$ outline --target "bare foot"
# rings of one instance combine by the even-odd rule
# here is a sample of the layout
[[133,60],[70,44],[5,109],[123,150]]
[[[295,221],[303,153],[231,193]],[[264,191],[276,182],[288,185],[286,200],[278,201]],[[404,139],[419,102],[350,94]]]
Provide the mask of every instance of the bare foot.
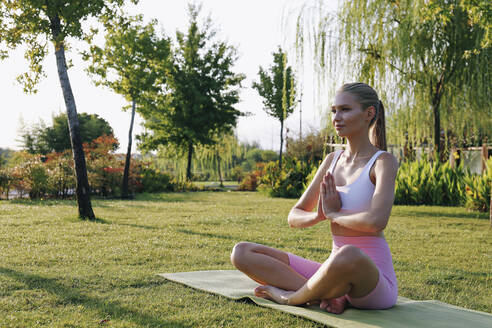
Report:
[[339,314],[343,313],[346,307],[347,300],[345,296],[342,296],[342,297],[330,299],[323,299],[321,303],[319,308],[324,309],[328,312],[334,313],[335,314]]
[[289,296],[295,292],[291,291],[288,291],[275,287],[267,285],[263,285],[256,288],[255,287],[254,293],[255,291],[255,296],[271,300],[279,304],[287,304]]

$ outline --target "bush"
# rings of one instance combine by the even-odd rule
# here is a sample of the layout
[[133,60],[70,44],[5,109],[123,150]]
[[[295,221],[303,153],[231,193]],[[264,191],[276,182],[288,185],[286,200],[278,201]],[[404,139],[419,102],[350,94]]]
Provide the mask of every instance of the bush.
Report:
[[175,190],[175,184],[172,180],[171,176],[165,173],[160,172],[158,169],[148,168],[141,168],[141,175],[142,191],[151,193],[156,192],[160,192],[171,191]]
[[307,177],[311,174],[312,168],[310,165],[301,163],[302,162],[294,158],[285,158],[284,165],[281,171],[279,168],[278,162],[271,162],[266,165],[264,174],[260,179],[260,189],[272,197],[276,197],[297,198],[301,196],[306,187]]
[[487,162],[487,168],[485,172],[481,175],[470,175],[465,178],[465,205],[467,209],[473,210],[477,210],[481,212],[485,212],[490,211],[490,202],[492,183],[492,156]]
[[395,204],[416,205],[446,205],[459,206],[464,204],[465,196],[465,191],[464,178],[471,174],[460,167],[452,168],[447,162],[443,164],[437,163],[431,163],[424,159],[419,161],[402,163],[398,171],[396,179],[395,200]]
[[242,181],[239,186],[238,190],[243,191],[256,191],[258,186],[258,179],[256,174],[254,173],[249,173]]
[[0,172],[0,195],[4,193],[7,200],[9,197],[9,193],[13,186],[16,179],[16,177],[12,174],[12,170],[8,169],[1,169]]
[[238,181],[238,183],[242,183],[241,182],[245,177],[245,175],[241,166],[235,166],[231,171],[229,177],[231,180]]

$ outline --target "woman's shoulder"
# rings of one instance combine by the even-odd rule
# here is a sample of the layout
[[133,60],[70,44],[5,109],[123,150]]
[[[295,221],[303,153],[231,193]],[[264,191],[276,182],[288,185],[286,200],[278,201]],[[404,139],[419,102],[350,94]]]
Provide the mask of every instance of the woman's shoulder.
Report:
[[397,159],[394,155],[389,152],[385,151],[381,151],[383,152],[377,156],[374,166],[376,168],[380,168],[386,170],[392,170],[396,171],[399,167],[399,163]]
[[331,164],[331,163],[338,152],[340,152],[340,150],[336,150],[336,151],[331,152],[325,156],[325,157],[323,161],[323,165],[326,166],[330,166]]

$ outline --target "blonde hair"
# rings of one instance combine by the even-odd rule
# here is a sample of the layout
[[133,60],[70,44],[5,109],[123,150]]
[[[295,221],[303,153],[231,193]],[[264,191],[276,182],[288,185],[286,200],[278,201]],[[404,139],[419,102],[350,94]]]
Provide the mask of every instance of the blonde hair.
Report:
[[361,104],[363,111],[372,106],[376,109],[376,113],[369,125],[370,128],[369,133],[369,137],[372,144],[382,150],[387,150],[385,127],[384,107],[375,90],[365,83],[356,82],[354,83],[345,83],[339,90],[339,92],[347,92],[354,96],[357,102]]

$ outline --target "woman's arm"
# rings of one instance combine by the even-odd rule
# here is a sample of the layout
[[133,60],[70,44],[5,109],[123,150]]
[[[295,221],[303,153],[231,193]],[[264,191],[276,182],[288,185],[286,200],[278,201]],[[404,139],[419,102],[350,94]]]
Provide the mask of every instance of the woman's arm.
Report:
[[[389,153],[384,153],[379,156],[374,166],[376,178],[376,185],[370,208],[366,211],[350,214],[324,210],[325,217],[342,226],[355,230],[366,232],[377,232],[382,230],[386,227],[391,211],[394,200],[396,174],[398,169],[398,163],[395,157]],[[321,187],[322,197],[329,197],[335,187],[333,179],[325,178]]]
[[[304,193],[296,204],[291,210],[288,216],[288,222],[290,227],[303,228],[317,224],[317,223],[326,219],[321,210],[319,187],[327,170],[329,167],[333,158],[333,153],[326,156],[319,168],[315,176]],[[318,212],[312,212],[316,205],[318,208]]]

